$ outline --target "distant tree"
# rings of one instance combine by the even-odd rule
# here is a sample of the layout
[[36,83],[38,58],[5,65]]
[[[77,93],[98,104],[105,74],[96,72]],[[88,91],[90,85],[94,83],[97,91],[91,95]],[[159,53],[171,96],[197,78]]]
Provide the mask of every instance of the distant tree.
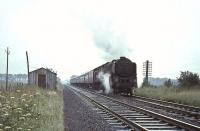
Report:
[[164,82],[164,86],[168,87],[172,87],[173,85],[172,81],[170,80],[172,79],[169,79]]
[[148,83],[144,77],[141,87],[154,87],[149,81]]
[[177,78],[179,83],[179,86],[184,87],[190,87],[195,86],[200,84],[200,82],[199,75],[197,73],[193,73],[188,71],[184,71],[186,72],[181,72],[180,77]]

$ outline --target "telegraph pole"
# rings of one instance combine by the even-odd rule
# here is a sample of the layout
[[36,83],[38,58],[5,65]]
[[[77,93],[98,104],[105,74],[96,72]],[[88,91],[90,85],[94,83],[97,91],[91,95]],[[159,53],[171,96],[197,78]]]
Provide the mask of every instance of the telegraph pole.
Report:
[[148,75],[149,69],[148,71],[149,65],[149,61],[147,59],[146,64],[146,81],[148,84]]
[[10,53],[9,48],[7,46],[6,52],[7,56],[7,60],[6,73],[6,92],[8,89],[8,57]]
[[29,71],[29,65],[28,52],[26,51],[27,64],[27,69],[28,73],[27,71],[28,77],[28,86],[30,84],[30,80]]
[[148,81],[148,77],[151,76],[152,76],[152,62],[148,62],[150,61],[148,59],[147,61],[143,63],[143,76],[145,76],[145,80],[144,80],[146,84],[150,83]]

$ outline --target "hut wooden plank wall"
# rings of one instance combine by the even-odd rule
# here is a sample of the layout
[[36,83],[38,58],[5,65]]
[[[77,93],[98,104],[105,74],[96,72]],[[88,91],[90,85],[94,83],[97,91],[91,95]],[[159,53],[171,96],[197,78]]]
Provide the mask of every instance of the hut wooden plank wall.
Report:
[[54,89],[56,88],[57,80],[57,74],[54,72],[48,69],[43,68],[39,68],[39,69],[33,71],[29,73],[30,80],[29,80],[31,85],[34,85],[45,88]]

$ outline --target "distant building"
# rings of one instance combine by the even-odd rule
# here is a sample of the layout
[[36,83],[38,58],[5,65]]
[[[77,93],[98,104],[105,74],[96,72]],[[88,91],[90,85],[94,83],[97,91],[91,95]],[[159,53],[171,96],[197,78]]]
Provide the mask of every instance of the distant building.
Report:
[[42,67],[43,68],[40,68],[31,72],[30,72],[29,76],[30,75],[29,77],[30,85],[35,85],[41,87],[50,89],[54,89],[56,88],[57,80],[57,74],[51,70],[50,69],[46,69]]
[[[166,81],[170,78],[162,78],[156,77],[158,78],[150,77],[149,78],[149,83],[154,86],[158,86],[159,87],[164,86],[165,81]],[[178,85],[178,83],[177,79],[170,79],[173,85],[176,86]]]

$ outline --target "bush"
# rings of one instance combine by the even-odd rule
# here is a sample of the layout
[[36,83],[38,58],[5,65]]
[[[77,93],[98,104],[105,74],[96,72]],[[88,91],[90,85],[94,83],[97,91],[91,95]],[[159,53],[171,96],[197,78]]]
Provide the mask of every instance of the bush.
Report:
[[183,72],[181,72],[180,76],[181,77],[177,78],[179,83],[179,86],[182,87],[191,87],[199,85],[200,83],[199,75],[196,73],[194,73],[187,71]]

